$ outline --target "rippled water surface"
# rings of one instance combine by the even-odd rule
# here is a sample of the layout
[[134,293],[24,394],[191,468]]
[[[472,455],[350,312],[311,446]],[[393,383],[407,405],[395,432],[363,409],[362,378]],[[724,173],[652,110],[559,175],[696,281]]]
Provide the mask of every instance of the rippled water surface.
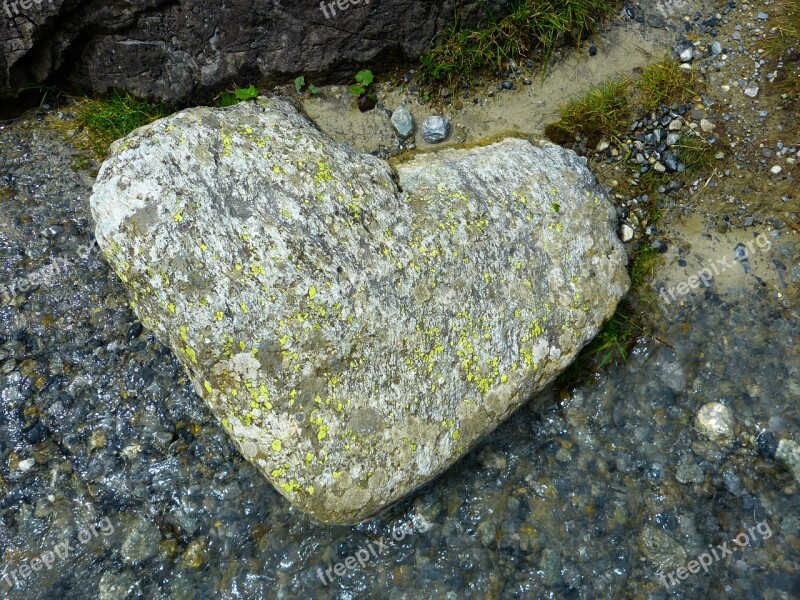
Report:
[[[72,169],[72,152],[54,135],[34,124],[19,124],[0,132],[0,276],[5,287],[55,263],[47,282],[7,296],[0,307],[0,573],[0,596],[11,598],[602,598],[623,597],[800,598],[800,506],[797,480],[774,456],[778,440],[797,437],[800,390],[799,312],[779,306],[770,290],[755,285],[718,296],[709,290],[682,308],[666,307],[664,344],[643,339],[626,365],[612,369],[592,385],[559,394],[545,393],[521,410],[450,471],[374,521],[355,527],[322,526],[293,510],[237,452],[192,389],[176,360],[135,322],[120,284],[93,248],[88,200],[92,176]],[[711,401],[731,409],[735,426],[731,440],[709,441],[694,427],[698,409]],[[677,571],[711,551],[721,555],[696,573]],[[740,547],[730,541],[742,533],[748,542]]]

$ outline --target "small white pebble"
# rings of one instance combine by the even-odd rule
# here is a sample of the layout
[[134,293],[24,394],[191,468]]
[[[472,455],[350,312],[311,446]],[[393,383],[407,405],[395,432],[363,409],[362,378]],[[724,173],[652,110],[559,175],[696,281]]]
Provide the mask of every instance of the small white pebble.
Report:
[[778,165],[776,165],[771,168],[771,172],[774,174],[778,174],[782,171],[782,167]]
[[19,462],[18,465],[18,470],[24,473],[29,471],[35,464],[35,458],[30,458]]

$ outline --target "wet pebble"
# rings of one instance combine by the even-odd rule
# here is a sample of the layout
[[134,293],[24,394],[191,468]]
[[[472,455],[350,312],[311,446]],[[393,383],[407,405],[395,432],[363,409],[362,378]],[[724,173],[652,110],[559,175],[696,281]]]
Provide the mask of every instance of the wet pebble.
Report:
[[152,522],[138,516],[132,524],[128,526],[126,536],[120,549],[120,554],[124,562],[130,564],[135,564],[151,558],[158,554],[161,535],[158,527]]
[[661,253],[667,252],[668,248],[667,244],[662,240],[654,240],[650,245],[651,248]]
[[685,564],[687,556],[686,550],[668,534],[662,530],[649,526],[643,528],[639,538],[640,548],[644,556],[660,570],[665,571],[672,571]]
[[730,409],[726,406],[718,402],[712,402],[703,406],[698,412],[695,421],[695,425],[699,433],[711,440],[726,441],[733,437],[733,415]]
[[702,483],[704,480],[704,474],[702,469],[699,465],[692,463],[678,465],[680,466],[676,469],[676,480],[683,484],[692,483]]
[[779,441],[776,453],[776,457],[792,474],[796,482],[800,483],[800,444],[788,439],[783,439]]

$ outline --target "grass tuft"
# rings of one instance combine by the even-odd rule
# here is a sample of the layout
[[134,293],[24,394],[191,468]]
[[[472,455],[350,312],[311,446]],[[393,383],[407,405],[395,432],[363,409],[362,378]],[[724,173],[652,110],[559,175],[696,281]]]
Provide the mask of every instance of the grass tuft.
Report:
[[767,39],[766,50],[772,58],[783,60],[784,68],[779,74],[777,83],[780,93],[786,94],[790,100],[800,100],[800,2],[796,0],[779,0],[775,6],[774,20],[772,14],[770,20],[774,23],[774,27]]
[[106,158],[110,145],[116,140],[125,136],[137,128],[170,114],[173,110],[168,106],[139,100],[128,93],[120,93],[115,91],[105,98],[99,99],[80,98],[74,108],[75,118],[70,127],[77,126],[76,134],[72,141],[79,150],[89,150],[99,159]]
[[663,262],[661,253],[648,245],[642,245],[633,255],[629,269],[632,288],[637,292],[646,292],[648,283],[652,280],[656,267]]
[[478,29],[461,27],[457,18],[455,25],[448,30],[442,42],[420,58],[424,68],[430,78],[451,84],[463,80],[470,81],[478,73],[486,70],[503,68],[509,60],[528,55],[532,51],[540,52],[546,62],[560,41],[579,41],[594,30],[599,22],[611,15],[618,2],[613,0],[517,0],[506,15],[496,18],[485,27]]
[[696,173],[707,168],[714,161],[715,148],[700,136],[694,133],[687,133],[682,135],[675,147],[679,161],[685,164],[687,173]]
[[555,387],[560,388],[588,382],[589,376],[597,373],[607,366],[627,362],[627,358],[640,336],[652,337],[654,328],[650,316],[656,312],[657,295],[649,286],[657,266],[663,263],[662,255],[648,245],[642,245],[632,254],[629,270],[631,281],[631,290],[627,296],[621,300],[613,314],[598,333],[581,352],[577,358],[557,379]]
[[655,110],[661,106],[676,103],[682,103],[695,94],[694,88],[697,84],[693,71],[682,70],[678,61],[672,58],[668,57],[661,62],[651,65],[644,69],[640,77],[636,80],[635,87],[639,94],[639,102],[645,110]]
[[620,135],[626,127],[631,116],[631,107],[628,100],[630,83],[626,78],[606,83],[592,90],[580,100],[570,101],[560,112],[560,121],[547,127],[545,134],[555,141],[566,138],[570,144],[579,133],[587,138],[587,143],[593,145],[605,134]]
[[[553,142],[571,146],[579,135],[585,137],[584,148],[591,149],[598,140],[604,138],[631,143],[629,129],[632,116],[654,111],[662,106],[685,102],[697,93],[698,83],[690,72],[683,71],[677,61],[667,57],[662,61],[646,68],[637,80],[618,79],[590,91],[581,99],[572,101],[560,111],[560,121],[547,127],[545,133]],[[632,290],[619,304],[615,312],[598,334],[584,349],[573,364],[558,378],[556,386],[560,388],[587,382],[589,377],[610,365],[624,362],[640,337],[656,338],[657,295],[650,285],[658,265],[663,262],[662,254],[646,244],[640,244],[631,254],[629,269]],[[657,187],[677,177],[682,180],[709,168],[716,148],[696,133],[688,132],[672,147],[685,167],[684,174],[660,174],[652,170],[642,177],[628,178],[633,187],[626,192],[631,196],[648,195],[650,200],[638,206],[646,215],[645,221],[654,224],[661,219],[656,192]],[[638,173],[639,166],[630,164],[631,173]]]

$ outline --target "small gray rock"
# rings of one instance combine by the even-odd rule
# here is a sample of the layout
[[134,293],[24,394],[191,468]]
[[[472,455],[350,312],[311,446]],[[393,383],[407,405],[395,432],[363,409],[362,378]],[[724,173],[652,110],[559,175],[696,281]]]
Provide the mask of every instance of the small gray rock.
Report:
[[664,253],[667,252],[668,248],[667,244],[662,240],[654,240],[650,245],[650,247],[660,253]]
[[632,227],[627,224],[623,224],[620,230],[620,239],[624,242],[628,242],[632,240],[634,236],[634,231]]
[[680,59],[682,63],[687,63],[693,60],[694,54],[694,49],[691,47],[683,49],[680,53]]
[[744,90],[744,94],[749,97],[754,98],[758,95],[759,91],[759,85],[755,82],[749,82]]
[[671,151],[667,151],[662,156],[662,162],[669,171],[679,171],[681,165],[676,155]]
[[696,464],[681,464],[676,471],[676,477],[677,481],[683,484],[690,483],[702,483],[704,480],[704,474],[702,468]]
[[711,50],[714,55],[717,56],[721,54],[723,49],[721,43],[718,41],[716,41],[712,43]]
[[448,119],[438,116],[431,116],[424,121],[422,129],[422,139],[428,143],[434,144],[444,141],[448,136],[450,127]]
[[153,557],[158,554],[161,540],[161,535],[158,526],[142,518],[137,518],[130,528],[126,538],[123,542],[120,551],[121,556],[124,562],[130,564],[135,564]]
[[55,226],[50,226],[44,229],[42,233],[45,237],[49,239],[53,239],[62,233],[63,233],[64,229],[62,226],[54,225]]
[[652,13],[647,16],[646,21],[647,25],[653,28],[665,28],[667,24],[665,18],[661,15],[657,13]]
[[800,446],[792,440],[786,439],[781,439],[778,444],[778,448],[776,452],[776,458],[789,469],[798,483],[800,483]]
[[766,21],[768,18],[768,14],[764,12],[759,12],[757,15],[757,19]]
[[411,112],[404,106],[400,106],[392,114],[391,123],[402,139],[408,138],[413,133],[415,125]]
[[126,572],[121,573],[117,573],[113,571],[105,571],[101,577],[98,590],[98,596],[100,600],[116,600],[129,597],[135,586],[136,582],[132,575]]
[[669,571],[674,570],[686,563],[687,554],[686,550],[676,541],[666,533],[650,526],[645,526],[639,538],[639,544],[643,555],[662,570]]
[[482,546],[489,547],[496,540],[497,532],[496,526],[490,520],[484,520],[478,525],[477,534]]
[[740,496],[743,491],[742,481],[736,473],[730,470],[727,470],[722,473],[722,480],[728,492],[735,496]]

